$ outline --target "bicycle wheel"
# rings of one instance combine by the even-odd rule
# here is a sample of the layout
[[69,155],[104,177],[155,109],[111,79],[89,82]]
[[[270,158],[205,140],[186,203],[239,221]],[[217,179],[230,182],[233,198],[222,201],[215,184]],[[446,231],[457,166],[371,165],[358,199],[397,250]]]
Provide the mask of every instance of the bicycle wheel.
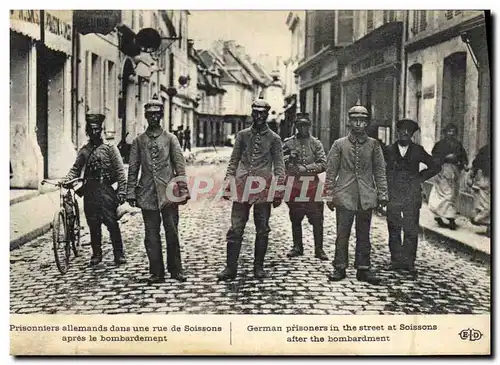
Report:
[[60,211],[55,214],[53,221],[53,249],[56,263],[57,267],[61,274],[65,274],[69,270],[70,243],[68,237],[64,211]]
[[78,256],[78,253],[80,245],[80,234],[81,230],[80,213],[78,203],[75,197],[74,204],[74,211],[75,215],[72,230],[73,228],[73,233],[71,239],[72,247],[75,257]]

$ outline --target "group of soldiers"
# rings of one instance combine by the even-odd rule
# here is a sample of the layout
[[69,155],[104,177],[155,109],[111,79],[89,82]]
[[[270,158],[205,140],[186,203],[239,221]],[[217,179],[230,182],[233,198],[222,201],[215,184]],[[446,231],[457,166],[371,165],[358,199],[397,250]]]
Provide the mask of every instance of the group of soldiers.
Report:
[[[384,148],[377,139],[369,137],[366,132],[369,120],[369,114],[366,108],[358,104],[351,108],[348,113],[350,131],[348,136],[335,140],[327,156],[321,142],[310,134],[311,121],[307,113],[298,113],[295,124],[297,133],[282,143],[277,134],[271,131],[266,123],[270,107],[264,100],[257,100],[252,105],[253,126],[238,133],[227,171],[226,180],[236,179],[238,186],[246,185],[245,180],[253,176],[268,177],[272,174],[282,186],[292,179],[292,191],[286,199],[292,228],[293,246],[287,256],[291,258],[304,255],[302,223],[305,216],[313,227],[315,257],[320,260],[329,260],[323,248],[324,199],[330,211],[336,211],[336,231],[334,269],[327,277],[332,281],[339,281],[345,278],[348,265],[348,247],[352,224],[356,221],[356,241],[354,267],[357,271],[357,279],[377,286],[381,281],[371,270],[371,250],[370,233],[372,213],[375,209],[387,208],[387,220],[391,255],[390,270],[407,270],[414,279],[418,276],[415,266],[418,240],[419,212],[422,202],[421,183],[440,172],[440,166],[421,146],[412,142],[411,137],[419,128],[415,121],[408,119],[399,120],[396,126],[398,141]],[[217,275],[220,280],[232,280],[237,276],[238,258],[250,209],[254,208],[254,222],[256,227],[254,273],[255,278],[265,278],[267,274],[263,267],[270,229],[269,223],[272,207],[279,207],[285,196],[276,192],[271,203],[269,198],[258,194],[242,200],[240,193],[233,203],[231,217],[231,227],[227,234],[227,256],[225,269]],[[317,175],[326,172],[324,190]],[[420,163],[426,164],[426,169],[420,170]]]
[[[294,246],[286,256],[293,258],[304,254],[302,222],[306,216],[313,228],[315,258],[329,260],[323,249],[324,202],[315,198],[321,185],[318,175],[326,171],[325,190],[321,192],[330,210],[336,210],[337,235],[335,245],[334,271],[328,276],[331,281],[345,279],[348,265],[348,244],[352,223],[356,220],[356,242],[355,265],[358,280],[378,285],[380,281],[370,269],[370,230],[372,211],[382,206],[387,206],[391,267],[396,270],[403,269],[415,273],[419,208],[421,204],[420,183],[439,172],[439,168],[421,146],[411,142],[411,136],[419,127],[414,121],[404,119],[397,124],[398,141],[384,151],[377,140],[366,135],[369,115],[366,108],[358,104],[348,111],[350,132],[348,136],[335,140],[327,156],[321,142],[310,134],[311,121],[307,113],[298,114],[295,124],[297,133],[283,142],[267,125],[270,106],[265,100],[259,99],[252,103],[252,126],[237,133],[224,182],[234,179],[240,187],[249,177],[264,176],[269,184],[272,177],[284,186],[293,177],[292,192],[288,198],[278,191],[270,202],[266,194],[237,194],[232,203],[231,226],[226,235],[227,247],[226,267],[217,276],[219,280],[233,280],[237,275],[238,261],[243,239],[243,235],[252,207],[256,230],[254,266],[254,276],[259,279],[267,277],[264,262],[269,240],[271,211],[285,201],[288,206]],[[109,230],[116,265],[126,264],[122,239],[118,223],[117,208],[126,201],[132,206],[141,208],[145,232],[145,246],[149,262],[149,284],[165,281],[165,267],[160,233],[162,222],[166,233],[167,269],[173,279],[186,281],[182,268],[178,229],[179,219],[179,205],[186,204],[190,198],[186,181],[185,161],[178,138],[161,127],[164,110],[161,101],[154,99],[145,105],[144,113],[148,123],[146,131],[133,140],[130,153],[128,179],[117,147],[102,140],[103,114],[88,114],[86,129],[90,141],[79,151],[76,161],[65,179],[70,180],[83,174],[84,181],[84,210],[90,230],[92,253],[90,264],[95,265],[102,261],[101,226],[106,225]],[[175,177],[175,202],[167,195],[167,190]],[[302,184],[307,181],[306,201],[304,201]],[[427,170],[419,171],[420,162],[427,164]],[[404,229],[404,241],[400,238]]]

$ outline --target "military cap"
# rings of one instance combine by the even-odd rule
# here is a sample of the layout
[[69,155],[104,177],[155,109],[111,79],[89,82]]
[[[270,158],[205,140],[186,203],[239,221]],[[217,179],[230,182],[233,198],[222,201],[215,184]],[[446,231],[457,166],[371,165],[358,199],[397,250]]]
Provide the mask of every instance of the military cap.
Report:
[[164,108],[163,104],[160,100],[159,102],[157,95],[155,94],[152,99],[147,102],[144,106],[145,113],[146,112],[163,112]]
[[309,116],[309,113],[298,113],[296,117],[296,120],[295,125],[299,125],[304,124],[311,125],[312,123]]
[[253,111],[254,110],[265,111],[269,111],[271,108],[270,104],[262,98],[259,98],[253,102],[251,107]]
[[349,117],[359,117],[368,118],[369,114],[367,109],[361,105],[360,101],[358,100],[356,104],[356,105],[349,109],[348,114]]
[[101,114],[86,114],[86,120],[87,124],[92,125],[96,125],[100,127],[101,127],[105,119],[105,115]]
[[404,118],[404,119],[399,120],[396,124],[396,129],[405,128],[412,134],[416,132],[419,128],[418,123],[411,119]]

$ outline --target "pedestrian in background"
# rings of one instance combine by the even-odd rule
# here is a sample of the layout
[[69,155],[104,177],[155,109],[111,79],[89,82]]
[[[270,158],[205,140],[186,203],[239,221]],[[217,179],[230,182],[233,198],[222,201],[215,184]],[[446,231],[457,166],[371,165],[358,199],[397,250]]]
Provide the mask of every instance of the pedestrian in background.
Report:
[[[446,136],[436,143],[432,151],[432,155],[436,158],[442,168],[438,175],[429,195],[428,206],[429,210],[435,215],[435,220],[439,226],[455,230],[457,226],[455,221],[457,213],[457,203],[459,188],[459,180],[461,171],[465,169],[468,164],[468,158],[464,148],[457,138],[458,129],[456,125],[450,123],[444,128],[443,132]],[[442,220],[447,218],[448,224]]]
[[468,185],[473,189],[473,214],[470,220],[474,225],[487,226],[486,235],[490,237],[491,213],[491,145],[488,143],[480,149],[472,164],[472,168],[468,178]]
[[[252,126],[237,133],[235,144],[230,159],[226,174],[226,183],[231,179],[235,179],[237,186],[245,186],[248,178],[259,177],[265,178],[267,183],[271,182],[272,175],[278,178],[278,184],[282,184],[285,176],[283,157],[282,144],[280,137],[270,129],[266,122],[271,107],[265,100],[259,99],[252,104],[252,114],[253,122]],[[252,206],[256,231],[254,265],[254,278],[261,279],[268,276],[264,269],[264,260],[268,245],[268,238],[270,230],[269,223],[271,212],[271,206],[278,207],[283,199],[278,195],[272,203],[268,201],[268,193],[266,188],[263,192],[256,194],[249,194],[239,191],[233,202],[231,213],[231,226],[227,233],[227,256],[225,269],[217,275],[219,280],[233,280],[237,274],[238,259],[240,252],[245,228],[249,218],[249,214]]]
[[[415,263],[417,251],[420,211],[422,203],[422,191],[421,184],[438,173],[441,168],[432,156],[427,153],[421,145],[412,142],[411,137],[420,128],[415,121],[408,119],[402,119],[396,123],[397,141],[386,148],[385,156],[386,160],[386,169],[389,199],[387,207],[387,221],[389,237],[389,247],[391,254],[391,261],[390,270],[408,270],[415,279],[417,274]],[[420,171],[420,163],[426,164],[426,168]],[[401,239],[401,230],[403,230],[404,240]]]
[[[74,164],[63,181],[69,181],[81,176],[83,169],[83,186],[78,191],[79,195],[83,195],[84,203],[84,211],[90,233],[92,252],[90,265],[96,265],[102,261],[102,223],[108,228],[113,249],[115,265],[126,264],[121,233],[118,221],[117,208],[125,202],[126,188],[126,179],[124,165],[118,147],[103,141],[102,134],[105,116],[101,114],[86,114],[86,130],[89,140],[79,151]],[[115,183],[119,184],[116,191],[111,187]]]
[[359,102],[348,111],[350,132],[347,136],[336,140],[330,149],[327,160],[325,188],[328,208],[333,211],[336,209],[337,236],[335,246],[334,272],[328,276],[330,281],[339,281],[345,278],[348,265],[348,247],[351,230],[354,219],[356,220],[356,248],[354,265],[357,270],[357,280],[377,285],[381,280],[370,271],[371,263],[370,257],[371,253],[370,230],[371,226],[372,210],[380,206],[385,206],[388,200],[385,164],[382,148],[377,140],[367,136],[366,129],[369,114],[366,108],[360,105]]
[[[289,210],[289,214],[292,227],[293,247],[287,255],[289,257],[303,256],[302,223],[303,218],[307,217],[309,222],[313,227],[313,232],[315,248],[315,257],[321,260],[328,260],[323,248],[324,201],[315,201],[319,180],[318,175],[325,171],[326,167],[326,155],[322,143],[316,138],[310,135],[310,131],[311,121],[308,113],[298,113],[296,123],[297,133],[293,136],[284,140],[284,147],[285,163],[287,171],[288,179],[293,179],[294,183],[290,199],[287,203]],[[295,201],[300,195],[305,182],[307,189],[307,201]],[[313,177],[312,181],[308,179],[303,183],[300,179],[302,177]]]
[[177,133],[177,137],[179,141],[179,143],[181,147],[181,150],[184,145],[184,128],[182,125],[178,127]]
[[[141,208],[145,227],[145,246],[149,261],[150,271],[149,284],[163,282],[165,278],[165,271],[161,238],[161,226],[162,220],[166,236],[167,269],[173,279],[183,282],[186,279],[182,271],[181,256],[178,230],[179,216],[179,204],[186,204],[189,197],[186,181],[172,182],[175,177],[186,178],[185,163],[180,144],[175,135],[162,129],[160,122],[164,114],[163,104],[154,98],[144,106],[145,116],[149,124],[146,131],[133,140],[131,150],[128,176],[127,199],[131,206]],[[180,199],[169,199],[168,188]],[[141,177],[137,182],[139,173]]]
[[191,153],[191,131],[189,126],[187,126],[187,127],[184,131],[184,146],[183,150],[186,151],[187,148]]

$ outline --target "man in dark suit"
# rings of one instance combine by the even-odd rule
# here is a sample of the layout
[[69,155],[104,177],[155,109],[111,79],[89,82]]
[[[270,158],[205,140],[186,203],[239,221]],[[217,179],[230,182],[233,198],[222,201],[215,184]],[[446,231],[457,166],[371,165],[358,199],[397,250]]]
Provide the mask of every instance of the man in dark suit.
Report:
[[[415,262],[417,249],[419,224],[419,217],[422,199],[421,183],[437,174],[440,170],[439,164],[427,153],[421,145],[413,143],[411,139],[413,135],[419,128],[415,121],[408,119],[401,119],[396,125],[398,140],[393,144],[386,147],[385,154],[389,201],[387,208],[387,220],[389,235],[389,246],[391,254],[391,264],[390,269],[397,270],[409,270],[413,277],[416,278]],[[420,172],[420,163],[424,164],[428,167]],[[401,232],[402,228],[404,233],[404,240],[401,239]]]

